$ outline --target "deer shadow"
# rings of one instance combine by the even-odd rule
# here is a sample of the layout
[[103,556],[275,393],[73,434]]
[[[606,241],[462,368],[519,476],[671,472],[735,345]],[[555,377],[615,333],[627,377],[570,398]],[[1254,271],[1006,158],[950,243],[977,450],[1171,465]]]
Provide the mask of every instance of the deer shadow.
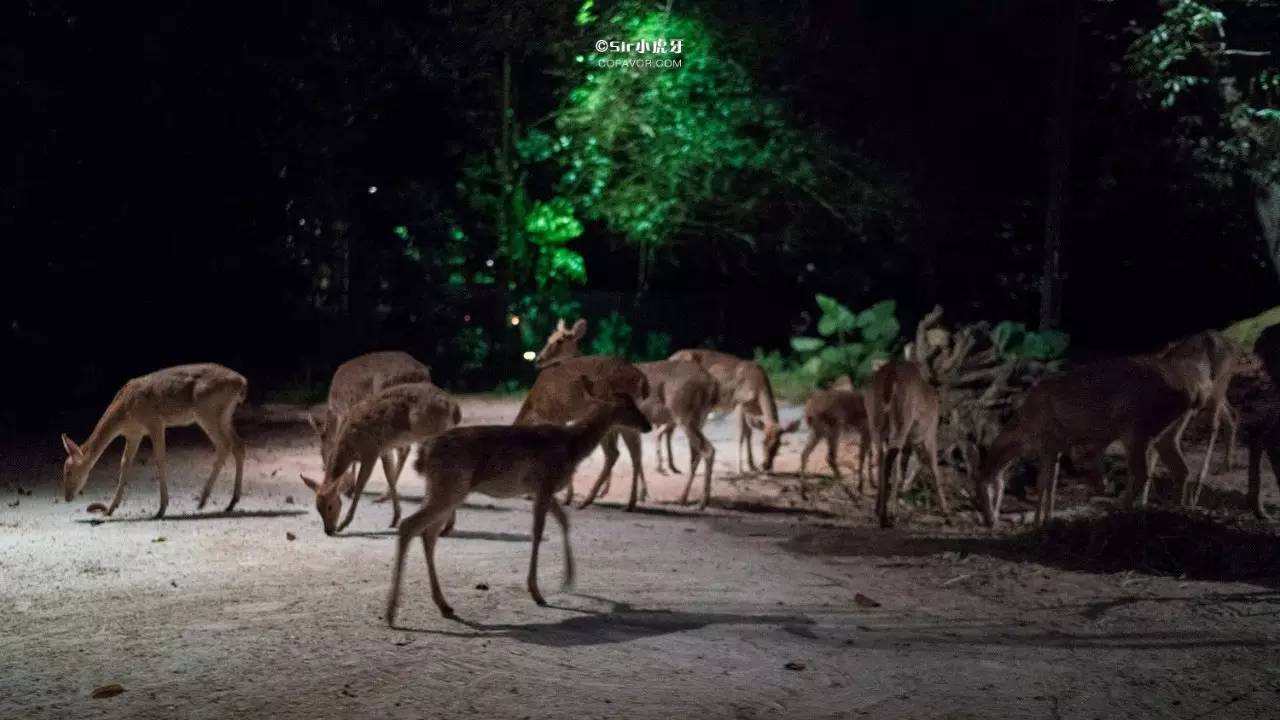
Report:
[[[480,540],[504,542],[531,542],[532,538],[529,534],[454,529],[448,536],[441,536],[440,540],[446,542],[450,540]],[[331,536],[338,539],[346,538],[355,539],[368,539],[391,538],[398,536],[398,530],[389,528],[381,530],[367,530],[347,531]]]
[[676,610],[639,608],[627,603],[586,595],[575,596],[609,604],[609,610],[599,610],[551,605],[547,607],[578,614],[553,622],[537,622],[524,624],[482,623],[454,617],[452,621],[469,628],[471,633],[398,626],[394,629],[409,632],[467,638],[505,638],[528,644],[550,647],[574,647],[621,643],[675,633],[691,631],[718,624],[772,625],[788,627],[813,625],[815,621],[804,616],[685,612]]
[[304,515],[308,513],[303,510],[234,510],[230,512],[222,511],[206,513],[194,513],[167,515],[158,518],[153,515],[129,516],[122,517],[114,516],[76,519],[76,523],[95,525],[118,523],[220,520],[231,520],[255,518],[277,518]]

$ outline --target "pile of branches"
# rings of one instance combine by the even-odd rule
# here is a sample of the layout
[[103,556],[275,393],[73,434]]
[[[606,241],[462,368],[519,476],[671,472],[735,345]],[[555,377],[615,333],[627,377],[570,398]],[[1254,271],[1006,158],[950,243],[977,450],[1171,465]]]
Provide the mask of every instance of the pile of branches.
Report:
[[951,332],[941,326],[942,306],[935,306],[917,325],[914,342],[909,347],[908,356],[919,363],[931,382],[941,390],[941,422],[939,432],[939,447],[948,458],[957,452],[972,473],[976,468],[977,448],[988,446],[1019,405],[1025,392],[1043,377],[1055,371],[1057,363],[1015,358],[1001,354],[991,324],[985,321],[962,326]]

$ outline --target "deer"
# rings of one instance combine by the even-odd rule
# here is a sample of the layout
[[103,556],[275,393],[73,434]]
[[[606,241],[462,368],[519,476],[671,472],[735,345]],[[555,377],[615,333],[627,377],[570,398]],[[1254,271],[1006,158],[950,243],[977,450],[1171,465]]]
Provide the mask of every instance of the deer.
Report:
[[1003,470],[1025,451],[1037,452],[1040,463],[1037,481],[1038,495],[1035,523],[1040,526],[1053,518],[1059,455],[1073,447],[1085,447],[1098,454],[1118,439],[1125,448],[1131,478],[1120,500],[1126,509],[1147,503],[1150,473],[1149,456],[1152,450],[1168,468],[1177,487],[1183,487],[1189,470],[1178,441],[1177,425],[1196,402],[1197,394],[1205,391],[1196,366],[1182,359],[1151,356],[1136,356],[1097,361],[1056,376],[1044,378],[1028,391],[1024,400],[984,453],[974,479],[977,502],[984,523],[992,528],[996,527],[1004,492]]
[[670,360],[640,363],[635,366],[646,376],[651,393],[639,406],[654,427],[661,426],[656,440],[658,468],[662,471],[661,447],[665,436],[668,462],[673,472],[680,472],[674,465],[671,449],[671,438],[677,425],[683,428],[689,443],[690,453],[690,465],[688,479],[679,500],[680,505],[687,503],[700,460],[705,464],[703,494],[698,506],[700,510],[706,509],[711,497],[711,484],[715,453],[714,445],[708,440],[702,430],[708,415],[718,401],[718,385],[708,373],[695,363]]
[[893,513],[899,489],[904,485],[905,466],[912,441],[923,462],[927,462],[932,473],[939,510],[944,518],[950,515],[938,463],[938,429],[940,414],[940,393],[928,380],[918,361],[895,358],[880,366],[872,375],[864,394],[871,446],[879,462],[880,479],[876,502],[876,509],[881,527],[888,528],[894,525]]
[[[444,391],[429,383],[409,383],[389,387],[352,407],[340,426],[332,452],[326,457],[323,480],[318,481],[303,474],[300,479],[315,493],[315,504],[326,534],[331,536],[345,529],[352,521],[362,493],[376,463],[390,449],[425,440],[461,423],[461,412],[457,403]],[[389,489],[393,505],[392,528],[400,523],[400,503],[394,484],[390,484]],[[342,522],[337,523],[342,507],[341,493],[354,485],[351,503]],[[353,479],[350,470],[356,463],[360,469]]]
[[[377,394],[382,388],[408,383],[430,383],[430,369],[411,355],[400,351],[381,351],[364,354],[343,363],[335,370],[331,381],[324,416],[317,417],[314,413],[308,414],[308,421],[320,439],[322,462],[326,461],[333,450],[340,428],[340,424],[355,404]],[[392,498],[394,487],[402,471],[411,447],[407,445],[387,452],[380,457],[389,491],[375,501],[380,503]],[[354,490],[354,483],[347,484]]]
[[[821,441],[827,442],[827,460],[835,480],[841,480],[841,474],[837,462],[838,447],[841,436],[847,433],[857,433],[859,438],[858,494],[863,493],[865,478],[869,474],[868,457],[872,444],[864,392],[843,388],[834,387],[816,391],[807,399],[804,409],[804,418],[811,432],[801,453],[799,477],[799,488],[802,499],[807,499],[806,474],[809,455]],[[845,486],[845,490],[852,499],[856,497]]]
[[1180,423],[1177,432],[1179,446],[1186,428],[1194,417],[1204,411],[1211,412],[1211,430],[1202,466],[1193,483],[1184,488],[1186,494],[1182,499],[1183,505],[1192,506],[1198,504],[1201,489],[1208,473],[1215,443],[1221,423],[1224,419],[1229,427],[1221,468],[1223,472],[1230,469],[1233,449],[1236,443],[1237,425],[1237,414],[1227,401],[1226,394],[1238,362],[1240,349],[1219,332],[1210,330],[1196,333],[1169,344],[1157,354],[1159,358],[1179,360],[1178,367],[1187,368],[1193,366],[1202,377],[1194,383],[1207,386],[1207,391],[1197,392],[1195,402]]
[[115,395],[83,445],[77,444],[65,433],[60,436],[66,453],[61,486],[67,503],[83,491],[92,470],[104,452],[118,436],[125,438],[118,480],[110,505],[91,504],[87,510],[111,516],[122,501],[129,471],[143,438],[149,438],[158,473],[160,500],[154,519],[163,518],[169,503],[166,478],[166,428],[198,424],[215,447],[215,461],[199,498],[198,509],[204,508],[229,454],[235,459],[235,477],[232,497],[224,512],[231,513],[241,497],[245,445],[235,430],[232,420],[235,410],[246,398],[247,380],[240,374],[222,365],[203,363],[169,367],[128,380]]
[[1254,345],[1254,352],[1261,360],[1265,373],[1271,379],[1272,406],[1267,409],[1259,427],[1255,428],[1249,433],[1248,452],[1248,483],[1247,500],[1253,515],[1262,521],[1270,519],[1261,501],[1261,461],[1264,451],[1267,456],[1278,485],[1280,485],[1280,406],[1277,402],[1280,394],[1280,326],[1269,326],[1261,331]]
[[407,517],[399,528],[391,585],[385,618],[389,626],[395,626],[406,549],[415,537],[422,539],[433,601],[445,619],[455,615],[442,592],[435,568],[434,551],[438,535],[448,518],[472,491],[500,498],[533,495],[532,547],[526,588],[537,605],[547,605],[537,583],[538,555],[548,511],[560,525],[564,550],[564,588],[572,587],[575,577],[567,514],[552,497],[570,484],[577,466],[599,445],[606,434],[622,427],[641,434],[653,428],[628,392],[607,393],[607,386],[580,375],[573,381],[588,404],[579,421],[567,426],[553,425],[471,426],[449,430],[424,443],[413,467],[426,478],[428,488],[422,508]]
[[[557,325],[534,361],[540,372],[518,412],[514,425],[526,425],[542,423],[565,424],[580,421],[593,406],[577,379],[587,376],[602,392],[627,394],[639,403],[650,394],[649,383],[643,374],[633,365],[617,358],[605,356],[582,356],[578,346],[588,327],[586,319],[578,319],[572,327],[566,327],[563,319],[559,319]],[[600,474],[579,508],[588,507],[607,484],[619,455],[617,444],[620,437],[628,449],[633,468],[631,491],[625,510],[634,511],[639,491],[643,491],[644,481],[639,434],[626,426],[605,433],[599,445],[605,454],[605,462]],[[573,488],[571,482],[566,488],[565,504],[572,504]]]
[[744,449],[748,467],[753,473],[757,470],[750,443],[753,428],[763,431],[763,470],[770,473],[784,434],[798,431],[800,423],[798,419],[784,426],[780,423],[774,394],[767,374],[759,364],[717,351],[697,349],[683,349],[670,356],[668,360],[694,362],[714,378],[719,386],[717,409],[723,412],[736,411],[738,418],[738,435],[737,448],[738,472],[742,474]]

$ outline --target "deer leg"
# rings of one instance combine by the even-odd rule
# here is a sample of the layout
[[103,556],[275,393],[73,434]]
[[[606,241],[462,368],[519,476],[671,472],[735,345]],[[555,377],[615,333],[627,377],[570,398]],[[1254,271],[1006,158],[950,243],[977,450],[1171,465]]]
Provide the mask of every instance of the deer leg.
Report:
[[154,518],[159,519],[164,516],[168,503],[168,492],[166,476],[166,453],[165,426],[157,422],[153,427],[149,428],[148,433],[151,439],[152,451],[157,465],[160,499],[159,508]]
[[647,495],[647,491],[644,487],[645,483],[641,458],[641,434],[633,430],[624,430],[619,432],[628,450],[632,465],[632,481],[629,499],[625,509],[629,512],[634,510],[637,502],[637,491],[642,495]]
[[[401,519],[401,508],[397,485],[397,479],[401,465],[401,461],[397,461],[395,467],[392,472],[387,473],[387,494],[383,497],[389,497],[393,507],[392,516],[390,527],[394,528],[398,525]],[[388,455],[384,454],[382,457],[384,472],[387,472],[387,463]],[[395,450],[398,453],[400,449]]]
[[870,434],[865,428],[860,434],[858,481],[858,495],[861,496],[864,491],[865,482],[871,472],[871,468],[867,463],[872,460],[872,443],[870,438]]
[[127,476],[141,442],[141,436],[129,436],[126,440],[126,444],[122,454],[118,482],[111,501],[104,515],[111,516],[122,500],[127,482]]
[[345,517],[337,528],[337,531],[342,531],[350,524],[353,519],[360,498],[363,492],[374,467],[374,462],[370,461],[365,461],[360,463],[359,473],[355,482],[355,489],[352,500]]
[[932,473],[940,514],[945,518],[949,516],[949,509],[943,484],[943,480],[938,463],[936,432],[930,436],[925,437],[921,447]]
[[1223,463],[1220,469],[1221,474],[1229,472],[1233,466],[1233,455],[1237,440],[1238,416],[1235,410],[1224,400],[1220,407],[1222,418],[1228,426],[1228,431],[1223,454]]
[[689,444],[690,460],[690,469],[686,483],[679,499],[679,504],[683,505],[688,503],[688,497],[696,474],[696,470],[699,459],[699,449],[694,436],[690,433],[686,432],[686,436]]
[[422,538],[433,600],[444,617],[453,617],[453,610],[445,600],[437,577],[434,560],[434,548],[439,531],[460,500],[453,497],[446,497],[438,483],[428,489],[428,497],[421,508],[407,517],[398,529],[397,550],[393,567],[393,574],[386,615],[388,625],[393,627],[398,605],[400,587],[405,556],[408,546],[416,536]]
[[668,425],[664,430],[666,431],[665,438],[667,461],[669,470],[674,473],[681,473],[680,469],[674,464],[674,457],[672,445],[672,440],[675,430],[675,423]]
[[214,484],[222,469],[229,454],[229,440],[223,436],[223,431],[216,421],[209,422],[197,417],[197,423],[214,446],[215,452],[215,459],[211,471],[199,497],[197,508],[202,510],[207,502]]
[[1211,430],[1202,465],[1194,484],[1194,488],[1189,499],[1189,506],[1194,507],[1198,504],[1201,489],[1207,476],[1217,435],[1220,429],[1222,404],[1218,404],[1214,408],[1211,420]]
[[550,498],[545,488],[540,486],[535,499],[533,511],[532,546],[527,582],[527,588],[535,602],[540,606],[545,606],[546,602],[539,590],[537,583],[537,566],[539,549],[545,525],[545,519]]
[[[393,449],[382,453],[379,457],[379,462],[381,463],[389,488],[393,481],[392,479],[396,471],[396,459],[395,454],[399,449]],[[384,503],[392,498],[389,490],[380,496],[372,501],[376,504]]]
[[243,470],[245,455],[245,449],[243,441],[236,431],[232,420],[234,412],[234,407],[229,407],[224,411],[223,422],[223,431],[230,444],[231,451],[235,464],[235,472],[232,497],[225,510],[226,514],[232,512],[240,499],[243,479]]
[[1131,509],[1136,498],[1140,495],[1145,499],[1148,489],[1149,479],[1147,459],[1152,440],[1148,437],[1137,437],[1128,439],[1125,443],[1130,476],[1130,481],[1120,500],[1126,509]]
[[886,447],[882,456],[879,471],[880,480],[876,502],[879,520],[881,528],[888,528],[894,525],[892,510],[891,490],[894,482],[893,471],[897,464],[898,448],[892,447]]
[[[599,445],[605,454],[605,462],[600,474],[585,498],[578,508],[582,509],[592,504],[611,474],[612,469],[618,458],[619,454],[617,446],[619,435],[617,431],[608,431]],[[572,488],[572,481],[568,486]]]
[[567,590],[572,588],[575,582],[575,569],[569,536],[569,522],[567,514],[553,499],[549,499],[546,505],[560,526],[562,533],[562,541],[564,548],[564,556],[565,564],[562,588]]
[[1166,432],[1155,441],[1154,447],[1156,452],[1170,473],[1173,486],[1180,487],[1185,483],[1189,470],[1185,456],[1174,434]]
[[663,459],[663,437],[667,430],[667,426],[663,426],[655,436],[655,448],[656,472],[662,475],[668,474]]
[[704,489],[702,501],[699,506],[699,510],[705,510],[711,497],[711,486],[715,453],[714,445],[707,439],[700,428],[689,427],[689,431],[695,433],[701,446],[699,456],[704,465]]
[[820,441],[821,437],[817,431],[811,429],[811,432],[801,453],[799,476],[799,492],[802,499],[807,499],[806,485],[807,473],[807,465],[809,457],[812,451]]

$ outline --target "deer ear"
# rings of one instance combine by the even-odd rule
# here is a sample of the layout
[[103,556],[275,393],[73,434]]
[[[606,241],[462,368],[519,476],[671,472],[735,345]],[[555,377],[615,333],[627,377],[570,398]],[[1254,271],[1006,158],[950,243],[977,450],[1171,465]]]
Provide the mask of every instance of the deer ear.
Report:
[[556,329],[559,331],[566,331],[567,329],[564,322],[564,318],[558,318]]
[[79,446],[75,442],[71,440],[69,436],[64,433],[61,436],[61,440],[68,455],[77,459],[83,456],[83,452]]
[[801,421],[797,418],[782,428],[782,433],[793,433],[799,430]]
[[600,399],[596,392],[596,389],[592,380],[583,374],[579,379],[582,388],[586,395],[592,399],[596,400]]
[[572,329],[572,335],[576,338],[582,338],[586,333],[588,325],[586,319],[578,319],[575,323]]
[[307,413],[307,417],[308,423],[315,432],[319,435],[323,435],[324,431],[324,420],[318,419],[314,413]]
[[764,423],[758,416],[746,415],[745,418],[748,425],[757,430],[764,430]]
[[320,489],[321,484],[315,480],[304,475],[300,474],[300,476],[305,485],[313,491],[318,493]]

